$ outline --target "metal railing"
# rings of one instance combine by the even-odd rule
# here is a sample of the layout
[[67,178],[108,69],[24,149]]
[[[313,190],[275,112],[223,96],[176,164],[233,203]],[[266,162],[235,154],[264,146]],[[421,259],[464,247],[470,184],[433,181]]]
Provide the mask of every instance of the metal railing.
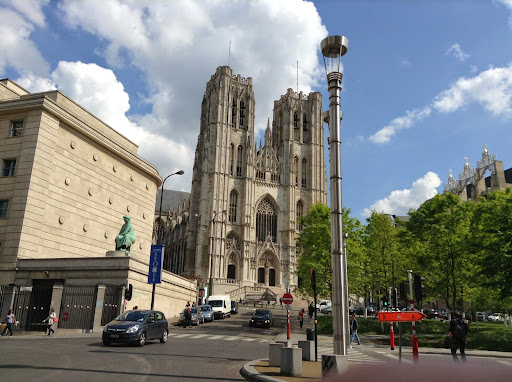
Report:
[[63,293],[59,320],[58,323],[58,327],[65,329],[82,329],[87,330],[93,328],[97,290],[97,286],[65,286]]
[[121,311],[122,298],[123,286],[106,286],[104,299],[102,316],[101,321],[102,326],[106,325],[107,323],[111,321],[119,315]]

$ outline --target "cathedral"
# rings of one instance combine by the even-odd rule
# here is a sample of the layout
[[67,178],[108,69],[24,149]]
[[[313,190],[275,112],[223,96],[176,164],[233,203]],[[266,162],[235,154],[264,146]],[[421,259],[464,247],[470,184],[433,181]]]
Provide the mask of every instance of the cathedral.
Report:
[[327,180],[325,162],[321,93],[313,92],[307,95],[289,90],[274,102],[272,123],[268,119],[263,144],[256,145],[254,128],[255,102],[252,79],[234,75],[230,66],[220,66],[207,84],[201,107],[200,127],[193,169],[191,194],[181,193],[181,201],[177,199],[175,191],[164,190],[162,206],[165,215],[155,225],[155,240],[159,224],[163,224],[161,243],[165,245],[164,268],[178,274],[198,280],[199,286],[214,294],[229,293],[236,297],[238,292],[264,288],[277,295],[297,285],[296,266],[300,250],[296,245],[296,239],[301,229],[297,218],[309,212],[311,205],[317,202],[327,203]]

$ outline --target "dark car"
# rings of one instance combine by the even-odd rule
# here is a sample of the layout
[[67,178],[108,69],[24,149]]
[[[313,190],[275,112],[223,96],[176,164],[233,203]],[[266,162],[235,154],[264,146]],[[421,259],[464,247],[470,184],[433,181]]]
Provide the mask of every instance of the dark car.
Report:
[[236,302],[235,301],[231,301],[231,313],[233,314],[237,314],[238,312],[238,307]]
[[263,310],[257,309],[252,315],[249,321],[249,326],[252,327],[272,327],[274,323],[274,318],[272,314],[269,310]]
[[422,313],[425,313],[427,317],[425,318],[430,319],[438,319],[439,317],[439,312],[433,309],[424,309],[426,310]]
[[150,310],[135,310],[123,313],[112,321],[105,325],[102,336],[103,344],[108,347],[112,343],[131,343],[143,347],[147,340],[159,339],[161,343],[166,343],[168,338],[168,323],[163,313],[158,311]]

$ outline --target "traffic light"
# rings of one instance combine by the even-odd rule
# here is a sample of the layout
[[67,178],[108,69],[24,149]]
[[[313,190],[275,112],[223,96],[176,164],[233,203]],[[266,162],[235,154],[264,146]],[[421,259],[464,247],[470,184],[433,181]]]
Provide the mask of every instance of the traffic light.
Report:
[[128,286],[125,290],[125,299],[128,301],[130,301],[132,297],[133,292],[133,288],[132,284],[128,284]]
[[405,281],[400,283],[400,298],[401,300],[406,302],[408,301],[407,296],[407,282]]
[[424,297],[426,297],[424,281],[426,279],[418,274],[414,274],[414,287],[415,297],[417,301],[422,301]]
[[388,296],[384,295],[382,299],[383,303],[384,310],[385,308],[386,310],[389,306],[389,300]]

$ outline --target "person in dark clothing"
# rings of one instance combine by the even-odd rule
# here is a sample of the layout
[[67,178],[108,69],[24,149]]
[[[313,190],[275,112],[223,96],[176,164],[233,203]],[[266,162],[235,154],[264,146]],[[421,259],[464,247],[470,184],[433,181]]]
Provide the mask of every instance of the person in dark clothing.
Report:
[[185,318],[185,322],[184,326],[187,327],[185,326],[191,327],[192,318],[192,314],[190,309],[188,306],[184,314]]
[[360,341],[357,331],[358,333],[358,323],[355,314],[353,314],[352,317],[351,330],[352,328],[352,335],[350,341],[349,347],[352,348],[352,345],[351,345],[354,338],[355,337],[356,337],[358,344],[359,345],[360,345]]
[[311,303],[308,308],[308,310],[309,318],[312,319],[313,317],[314,312],[315,308],[313,307],[313,303]]
[[301,309],[299,312],[298,317],[301,330],[303,328],[304,314],[304,309]]
[[448,337],[450,338],[451,342],[450,347],[452,356],[454,361],[458,361],[457,353],[457,349],[460,348],[461,359],[465,362],[465,348],[467,339],[467,335],[469,330],[467,323],[462,320],[461,312],[455,311],[452,319],[450,322]]

